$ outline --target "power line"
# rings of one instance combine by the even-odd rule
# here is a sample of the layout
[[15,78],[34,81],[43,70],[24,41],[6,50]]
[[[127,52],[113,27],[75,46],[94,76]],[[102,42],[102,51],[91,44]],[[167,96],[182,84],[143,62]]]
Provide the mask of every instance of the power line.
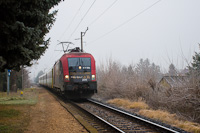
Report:
[[[71,22],[70,22],[69,26],[66,29],[63,34],[60,36],[60,40],[66,32],[67,30],[71,25],[80,10],[81,9],[85,1],[85,0],[82,3],[80,7],[77,11]],[[55,52],[53,52],[53,54],[50,56],[49,60],[46,60],[45,64],[47,64],[47,62],[49,62],[49,60],[52,60],[52,58],[55,59],[55,57],[57,58],[59,54],[62,52],[59,52],[59,54],[56,55],[56,56],[54,56]],[[54,51],[58,51],[56,49],[58,45],[56,45],[54,46]],[[54,58],[53,57],[54,57]]]
[[85,14],[81,19],[81,20],[78,25],[77,25],[75,29],[72,33],[68,40],[70,40],[70,39],[75,32],[78,28],[81,23],[88,13],[96,1],[96,0],[93,1],[93,2]]
[[[77,11],[75,15],[66,29],[60,37],[60,39],[58,40],[60,40],[69,28],[74,20],[78,14],[78,13],[81,9],[85,2],[85,0],[83,0],[82,4],[81,5]],[[53,53],[49,59],[52,59],[53,57],[54,56],[54,57],[54,58],[58,56],[58,55],[55,56],[54,55],[55,53],[54,51]],[[55,51],[56,51],[56,49],[58,45],[55,45],[54,50]],[[46,63],[48,60],[44,63],[46,64]]]
[[88,27],[95,23],[95,22],[107,12],[118,0],[116,0],[107,8],[95,19],[93,19],[95,20],[91,22],[88,26]]
[[[51,57],[48,58],[51,59],[52,59],[54,55],[54,52],[53,53],[51,56]],[[54,51],[55,51],[55,50],[57,46],[56,44],[54,47]],[[60,38],[64,35],[62,34]],[[44,63],[46,64],[46,63],[48,60]],[[68,1],[69,3],[69,0]],[[85,1],[86,0],[84,0],[84,1]]]
[[97,41],[98,40],[106,36],[116,30],[123,26],[132,20],[137,17],[151,8],[160,2],[162,0],[158,0],[158,1],[154,3],[140,12],[134,16],[122,23],[108,32],[102,35],[93,41],[92,41],[87,44],[90,44]]
[[78,11],[79,13],[82,7],[85,2],[85,0],[84,0],[81,5],[77,11],[75,15],[68,26],[65,30],[61,36],[59,40],[60,40],[69,28],[78,14]]

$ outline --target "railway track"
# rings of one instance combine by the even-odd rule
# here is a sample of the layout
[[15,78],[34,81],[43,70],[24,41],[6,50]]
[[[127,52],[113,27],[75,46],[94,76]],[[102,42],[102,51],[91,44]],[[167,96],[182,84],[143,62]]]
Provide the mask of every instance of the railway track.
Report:
[[164,132],[169,133],[169,132],[173,133],[186,132],[180,129],[174,129],[174,128],[169,126],[169,127],[151,121],[143,118],[139,116],[132,114],[131,114],[127,112],[104,104],[94,100],[90,99],[89,98],[86,102],[82,103],[73,103],[80,108],[81,108],[89,113],[98,119],[102,121],[102,123],[107,124],[111,127],[115,129],[116,132],[122,132],[120,133],[131,132],[141,132],[139,133],[147,132],[151,133],[160,132]]
[[145,132],[152,133],[164,133],[162,132],[169,133],[186,133],[186,131],[160,123],[152,121],[142,117],[135,114],[132,114],[128,112],[99,102],[91,99],[89,99],[83,102],[77,102],[66,100],[60,97],[54,95],[55,97],[65,109],[67,109],[86,129],[89,132],[95,133],[96,132],[110,132],[131,133],[147,133]]

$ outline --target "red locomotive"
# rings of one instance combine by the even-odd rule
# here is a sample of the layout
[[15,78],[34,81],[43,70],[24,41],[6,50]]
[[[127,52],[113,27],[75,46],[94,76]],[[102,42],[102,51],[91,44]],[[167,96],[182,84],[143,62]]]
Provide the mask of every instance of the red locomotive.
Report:
[[80,49],[77,47],[78,48],[72,49],[69,53],[65,53],[54,65],[52,69],[48,72],[39,77],[39,84],[53,89],[61,93],[66,97],[70,99],[90,98],[94,93],[97,93],[97,88],[96,73],[95,62],[94,58],[91,54],[87,53],[80,52]]

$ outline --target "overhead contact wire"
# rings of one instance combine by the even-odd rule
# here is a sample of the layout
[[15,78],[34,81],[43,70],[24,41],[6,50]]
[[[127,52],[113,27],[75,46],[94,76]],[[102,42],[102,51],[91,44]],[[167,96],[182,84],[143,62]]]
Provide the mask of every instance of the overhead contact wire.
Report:
[[97,0],[94,0],[94,1],[89,8],[85,14],[81,19],[81,20],[78,25],[77,25],[75,29],[72,33],[68,40],[69,40],[76,31],[80,25],[81,23],[89,12],[92,7],[96,1]]
[[[49,59],[52,59],[54,55],[54,52],[53,53]],[[56,50],[57,45],[54,46],[54,51]],[[44,63],[47,64],[46,62],[50,60],[48,60]],[[61,37],[63,36],[62,34]]]
[[[83,0],[82,4],[81,5],[77,11],[75,15],[68,26],[64,32],[60,37],[58,40],[62,39],[63,36],[69,28],[76,17],[78,13],[82,7],[85,2],[85,0]],[[55,60],[55,58],[57,58],[59,56],[62,51],[60,52],[55,56],[54,56],[54,54],[55,52],[53,52],[53,53],[49,59],[52,59],[53,57],[53,55]],[[54,50],[55,51],[56,51],[56,49],[57,45],[55,45]],[[47,61],[49,61],[48,59],[45,63],[45,65]]]
[[87,44],[90,44],[97,41],[102,38],[106,36],[116,30],[120,28],[132,20],[145,12],[160,2],[162,0],[158,0],[158,1],[154,3],[140,12],[134,16],[122,23],[116,27],[114,28],[110,31],[104,34],[98,38],[93,41],[92,41]]
[[95,20],[88,25],[88,27],[92,25],[100,18],[114,5],[118,0],[115,0],[112,4],[101,13]]
[[85,2],[85,0],[84,0],[81,5],[79,9],[77,11],[75,15],[68,26],[64,32],[61,36],[59,40],[62,39],[63,35],[67,32],[65,31],[68,31],[69,27],[70,27],[77,16]]

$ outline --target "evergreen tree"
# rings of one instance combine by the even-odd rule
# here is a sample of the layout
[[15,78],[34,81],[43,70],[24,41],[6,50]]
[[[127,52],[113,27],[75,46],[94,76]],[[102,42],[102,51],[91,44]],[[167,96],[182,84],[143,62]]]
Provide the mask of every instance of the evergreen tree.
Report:
[[193,85],[199,88],[200,88],[200,53],[195,52],[195,55],[193,57],[193,62],[192,62],[190,67],[189,65],[189,73],[192,80]]
[[168,70],[169,76],[176,76],[177,75],[177,71],[173,63],[172,62],[169,66],[169,72]]
[[193,63],[192,61],[190,69],[197,72],[199,75],[200,67],[200,53],[195,52],[195,55],[193,57]]
[[39,77],[45,73],[42,71],[40,71],[34,81],[36,82],[34,83],[39,83]]
[[140,79],[140,80],[145,81],[145,80],[147,81],[151,79],[155,81],[158,79],[159,79],[159,78],[161,74],[160,69],[161,68],[153,63],[151,64],[149,60],[150,59],[144,59],[146,60],[140,59],[140,61],[136,66],[135,71]]
[[[49,41],[50,38],[46,40],[44,38],[45,34],[48,33],[53,24],[55,20],[55,15],[57,11],[50,12],[48,11],[62,0],[16,0],[18,1],[12,0],[4,0],[6,1],[0,0],[0,13],[1,11],[0,18],[0,71],[4,71],[6,69],[11,69],[20,70],[20,65],[25,65],[30,66],[33,59],[39,59],[40,57],[48,47]],[[45,47],[40,47],[41,43]]]

